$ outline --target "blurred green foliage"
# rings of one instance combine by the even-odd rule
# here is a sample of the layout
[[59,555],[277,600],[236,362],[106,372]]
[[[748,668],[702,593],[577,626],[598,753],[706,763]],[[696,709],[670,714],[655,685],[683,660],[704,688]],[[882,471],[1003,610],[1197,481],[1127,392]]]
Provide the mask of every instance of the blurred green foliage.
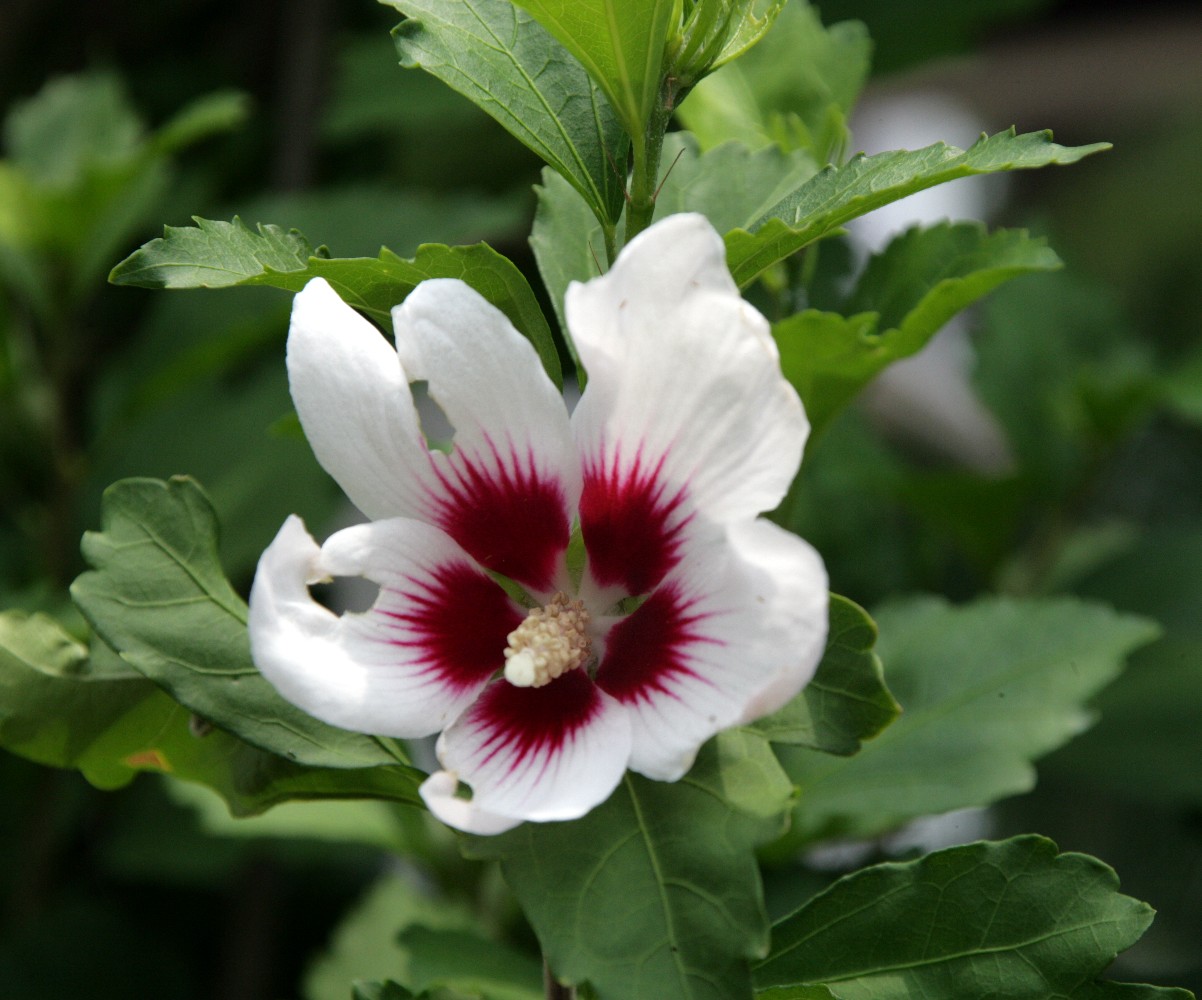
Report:
[[[297,227],[339,256],[374,256],[382,244],[407,257],[423,242],[467,243],[488,237],[540,284],[522,235],[533,212],[538,161],[490,118],[425,74],[400,71],[388,33],[396,14],[369,4],[314,3],[308,14],[270,3],[237,9],[200,0],[161,2],[128,19],[110,2],[81,14],[63,0],[0,13],[0,101],[6,120],[0,175],[0,606],[57,615],[72,634],[53,634],[69,674],[87,629],[64,605],[62,588],[80,569],[78,537],[99,524],[101,491],[121,476],[191,473],[204,482],[222,523],[221,560],[236,585],[246,586],[258,554],[288,512],[328,526],[338,516],[337,496],[292,422],[281,354],[288,300],[265,289],[155,294],[104,286],[102,276],[134,247],[193,214]],[[1007,801],[994,816],[999,834],[1037,830],[1118,867],[1127,893],[1152,902],[1162,915],[1124,962],[1122,977],[1202,988],[1202,771],[1202,639],[1197,611],[1202,576],[1202,195],[1193,180],[1202,139],[1200,109],[1184,106],[1105,131],[1118,150],[1070,174],[1043,174],[1022,185],[1006,221],[1046,233],[1069,269],[1007,284],[977,313],[975,386],[1004,431],[1015,461],[1000,474],[967,472],[915,441],[899,443],[852,408],[815,441],[782,518],[824,553],[835,589],[870,607],[891,595],[928,591],[966,599],[987,591],[1090,596],[1158,621],[1165,631],[1099,699],[1100,724],[1043,763],[1036,791]],[[532,953],[532,940],[492,867],[460,859],[448,835],[409,809],[376,802],[352,810],[294,804],[234,827],[209,792],[144,776],[120,793],[100,794],[78,776],[1,756],[0,992],[32,1000],[66,997],[346,997],[350,978],[463,987],[435,974],[440,932],[484,931],[509,948]],[[967,47],[1006,20],[1038,29],[1045,3],[895,5],[871,0],[827,0],[823,20],[864,19],[875,42],[875,68],[889,71]],[[800,111],[751,124],[774,141],[791,136],[835,152],[846,143],[844,117]],[[792,859],[766,869],[768,899],[799,901],[830,877]],[[36,733],[46,763],[67,763],[52,734]],[[528,967],[508,986],[529,992]],[[389,847],[414,859],[398,868]]]

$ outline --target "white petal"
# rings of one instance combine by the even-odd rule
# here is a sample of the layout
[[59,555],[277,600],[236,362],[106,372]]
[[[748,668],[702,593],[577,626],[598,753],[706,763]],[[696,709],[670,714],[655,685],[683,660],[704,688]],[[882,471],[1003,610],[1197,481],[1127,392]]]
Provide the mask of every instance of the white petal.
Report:
[[[290,386],[302,425],[318,459],[369,518],[412,517],[438,524],[485,566],[517,579],[536,593],[553,590],[580,490],[579,467],[564,402],[546,375],[534,349],[501,312],[461,281],[445,279],[423,282],[393,313],[397,342],[395,351],[321,279],[314,279],[295,299],[288,351]],[[428,451],[408,383],[422,379],[455,428],[452,454]]]
[[[624,711],[615,701],[597,689],[581,670],[573,670],[542,688],[518,688],[503,680],[495,681],[460,719],[441,734],[436,748],[443,767],[468,783],[472,790],[471,809],[489,817],[505,817],[515,820],[551,821],[577,818],[607,799],[624,774],[630,750],[630,728]],[[456,815],[445,810],[439,817],[456,826]]]
[[657,223],[630,242],[607,275],[570,287],[566,297],[566,319],[588,375],[588,384],[572,418],[586,473],[586,491],[590,475],[606,469],[655,468],[669,497],[684,489],[686,506],[700,509],[708,520],[727,522],[748,518],[777,506],[796,472],[809,427],[798,396],[781,374],[778,354],[766,320],[741,298],[726,266],[723,240],[700,215],[675,215]]
[[519,580],[536,592],[552,590],[581,489],[579,467],[564,401],[544,371],[533,347],[498,309],[460,280],[439,279],[423,282],[393,313],[399,359],[409,380],[422,379],[454,428],[453,453],[431,455],[436,478],[430,487],[429,518],[440,525],[484,565]]
[[319,462],[336,480],[353,503],[370,518],[420,516],[425,506],[423,483],[429,464],[412,396],[394,350],[376,328],[343,302],[324,279],[312,279],[294,299],[287,354],[288,371],[292,397],[308,440]]
[[[253,657],[258,668],[286,699],[326,723],[359,732],[396,737],[420,737],[442,730],[475,699],[493,673],[502,667],[507,634],[522,621],[523,614],[453,541],[438,529],[414,520],[395,519],[352,527],[335,534],[320,548],[297,517],[290,517],[260,560],[251,595],[248,625]],[[367,613],[336,615],[311,598],[308,585],[334,576],[363,576],[381,586],[376,602]]]
[[827,627],[827,579],[821,561],[807,543],[763,520],[726,528],[692,525],[681,563],[634,613],[610,627],[596,683],[627,707],[634,735],[630,768],[658,780],[676,780],[689,769],[700,746],[715,733],[768,712],[800,690],[813,674],[822,655]]
[[487,836],[499,834],[515,827],[523,821],[519,818],[499,816],[481,809],[476,802],[459,797],[455,794],[459,786],[458,776],[446,771],[438,771],[431,775],[420,787],[419,792],[433,815],[447,825],[465,832]]

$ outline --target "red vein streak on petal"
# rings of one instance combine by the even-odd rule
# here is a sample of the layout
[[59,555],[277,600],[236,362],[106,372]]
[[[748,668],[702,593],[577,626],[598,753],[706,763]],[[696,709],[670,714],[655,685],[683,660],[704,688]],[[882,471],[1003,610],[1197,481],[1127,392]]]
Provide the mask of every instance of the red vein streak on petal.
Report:
[[438,566],[426,580],[408,576],[406,590],[391,590],[384,596],[387,604],[379,612],[392,621],[394,630],[404,635],[388,641],[395,645],[423,651],[427,671],[437,683],[449,685],[456,691],[478,686],[503,666],[508,634],[520,625],[524,615],[496,583],[464,560]]
[[664,461],[663,457],[653,466],[645,465],[640,450],[630,465],[623,466],[616,450],[607,463],[591,463],[584,469],[584,483],[580,509],[581,527],[589,559],[590,572],[600,586],[622,585],[630,595],[641,595],[653,589],[679,561],[680,534],[690,518],[681,515],[686,493],[684,486],[670,493],[661,477]]
[[678,584],[668,584],[658,589],[630,615],[614,624],[607,637],[604,656],[598,668],[596,680],[599,687],[623,704],[649,701],[657,697],[676,698],[671,681],[679,676],[699,677],[692,665],[690,648],[699,644],[721,645],[721,641],[708,635],[698,627],[713,614],[690,612],[693,603],[681,593]]
[[570,529],[564,490],[559,482],[539,471],[529,451],[523,459],[514,452],[507,463],[491,440],[484,440],[494,460],[487,464],[458,450],[451,455],[451,470],[436,465],[436,472],[444,490],[435,499],[434,520],[481,564],[535,590],[549,590],[555,578],[559,556],[567,547]]
[[541,759],[540,775],[574,736],[602,711],[602,702],[599,692],[583,670],[577,669],[568,672],[549,684],[535,688],[519,688],[505,681],[498,681],[489,686],[470,710],[470,724],[484,734],[482,766],[500,755],[507,757],[509,770],[513,772],[527,765],[530,758]]

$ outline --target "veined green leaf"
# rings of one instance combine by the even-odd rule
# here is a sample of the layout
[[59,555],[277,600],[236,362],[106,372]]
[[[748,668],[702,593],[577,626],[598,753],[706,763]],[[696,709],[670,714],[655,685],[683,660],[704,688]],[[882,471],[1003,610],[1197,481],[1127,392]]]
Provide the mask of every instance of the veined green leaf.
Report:
[[1187,991],[1095,982],[1118,953],[1137,941],[1153,919],[1152,907],[1118,893],[1118,876],[1099,860],[1080,854],[1058,854],[1054,843],[1038,836],[1025,836],[998,843],[978,843],[933,853],[917,861],[879,865],[846,876],[774,927],[771,955],[755,969],[757,986],[776,987],[758,995],[765,1000],[787,1000],[814,994],[789,990],[823,984],[835,1000],[964,1000],[969,997],[1004,997],[1016,1000],[1099,1000],[1124,997],[1164,1000],[1189,1000]]
[[902,716],[852,757],[839,757],[787,746],[778,747],[778,756],[801,793],[789,836],[797,843],[835,836],[868,837],[886,832],[915,817],[983,804],[1029,789],[1035,780],[1032,761],[1067,741],[1094,721],[1086,701],[1119,673],[1126,654],[1155,638],[1157,627],[1149,620],[1118,614],[1105,607],[1068,599],[1038,600],[983,599],[959,608],[934,599],[918,599],[888,606],[874,615],[881,632],[877,645],[891,690],[903,709]]
[[0,690],[4,691],[0,713],[0,745],[41,764],[79,769],[92,785],[109,790],[127,784],[139,771],[154,771],[207,786],[219,794],[234,815],[253,815],[281,802],[295,799],[373,797],[416,803],[420,773],[401,765],[337,770],[306,767],[251,746],[194,718],[189,711],[97,640],[90,649],[68,637],[54,621],[42,615],[0,612]]
[[885,684],[880,660],[872,650],[878,634],[875,624],[862,608],[843,597],[831,594],[829,631],[825,652],[814,677],[802,692],[776,713],[752,724],[749,728],[773,742],[802,746],[828,753],[848,755],[858,752],[863,741],[874,737],[896,718],[900,710]]
[[387,328],[391,327],[390,309],[401,302],[421,281],[431,278],[455,278],[463,280],[509,317],[516,327],[532,341],[551,379],[561,385],[562,376],[550,330],[528,283],[513,263],[482,242],[465,248],[425,243],[409,261],[383,248],[377,258],[330,259],[314,255],[308,241],[298,232],[260,223],[254,232],[237,218],[228,223],[197,218],[197,227],[165,227],[164,236],[146,244],[114,268],[109,279],[116,284],[155,288],[214,288],[263,285],[298,293],[311,278],[324,277],[343,300]]
[[773,332],[781,351],[783,372],[800,393],[813,428],[820,431],[846,402],[885,367],[920,350],[952,316],[1012,278],[1028,273],[1058,269],[1061,261],[1042,238],[1032,238],[1023,230],[1001,230],[990,234],[978,223],[945,223],[926,229],[914,228],[899,236],[870,261],[840,314],[807,310],[775,324]]
[[870,156],[859,155],[841,167],[829,166],[785,197],[749,227],[726,234],[728,261],[738,284],[747,285],[767,267],[833,231],[850,220],[916,192],[964,176],[1073,163],[1090,154],[1109,148],[1107,142],[1069,148],[1054,143],[1048,131],[1016,135],[1012,129],[982,138],[966,151],[940,142],[916,151],[897,150]]
[[534,928],[553,972],[566,981],[590,983],[599,1000],[654,997],[658,1000],[731,1000],[751,994],[747,960],[766,951],[765,918],[753,847],[780,831],[780,813],[792,792],[765,741],[747,732],[726,732],[704,748],[693,770],[677,783],[660,783],[629,775],[607,802],[579,820],[562,823],[529,823],[498,837],[468,839],[466,849],[474,856],[500,860],[503,873]]
[[575,56],[605,92],[628,133],[639,144],[658,97],[668,34],[674,6],[673,0],[515,0],[516,4],[528,11]]
[[84,535],[83,553],[94,569],[80,576],[71,587],[74,600],[97,633],[128,664],[169,692],[175,700],[208,722],[261,749],[300,764],[328,768],[359,768],[403,762],[396,748],[370,737],[341,730],[320,722],[285,701],[256,669],[251,659],[246,629],[246,606],[227,581],[216,556],[216,520],[210,503],[194,481],[177,477],[169,482],[133,479],[117,482],[105,492],[101,532]]
[[464,0],[451,4],[420,0],[384,0],[408,17],[393,32],[403,66],[422,68],[474,102],[569,181],[584,198],[599,220],[615,223],[623,207],[628,139],[607,98],[577,60],[531,16],[519,10],[508,0]]

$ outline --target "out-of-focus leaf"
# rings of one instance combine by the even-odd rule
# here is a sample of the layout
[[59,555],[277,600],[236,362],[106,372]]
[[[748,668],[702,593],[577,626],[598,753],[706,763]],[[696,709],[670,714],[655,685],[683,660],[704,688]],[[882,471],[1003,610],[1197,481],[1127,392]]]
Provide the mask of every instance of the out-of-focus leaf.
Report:
[[[83,544],[85,557],[95,569],[80,576],[72,587],[72,597],[98,634],[126,662],[171,693],[176,700],[203,719],[264,750],[297,763],[326,768],[353,768],[399,763],[399,751],[389,743],[325,725],[285,701],[256,669],[251,659],[246,630],[246,606],[226,580],[216,555],[216,521],[211,505],[194,481],[177,477],[166,483],[155,480],[123,480],[106,490],[101,532],[87,534]],[[405,771],[404,781],[409,789],[417,776]]]
[[390,311],[422,281],[431,278],[456,278],[464,281],[501,310],[532,341],[549,375],[559,384],[562,377],[549,327],[527,282],[512,262],[483,243],[461,248],[429,243],[419,247],[414,259],[408,261],[383,248],[377,258],[330,259],[314,255],[310,245],[300,233],[261,223],[254,232],[236,218],[229,223],[196,218],[197,227],[165,227],[164,236],[148,243],[114,268],[109,279],[116,284],[156,288],[216,288],[263,285],[298,293],[310,279],[321,277],[328,281],[343,300],[387,328],[391,325]]
[[1089,597],[1111,601],[1125,610],[1154,616],[1166,631],[1160,640],[1136,653],[1127,672],[1098,698],[1102,718],[1097,727],[1050,759],[1049,766],[1061,779],[1118,793],[1130,801],[1155,803],[1181,809],[1202,806],[1202,768],[1198,767],[1200,744],[1199,721],[1202,716],[1202,617],[1198,612],[1198,595],[1202,586],[1202,530],[1197,525],[1155,527],[1126,551],[1100,565],[1077,584],[1077,589]]
[[544,997],[541,964],[533,958],[485,938],[474,932],[451,930],[437,930],[418,925],[407,928],[397,938],[409,955],[409,980],[418,991],[445,988],[461,993],[486,997],[490,1000],[540,1000]]
[[1095,982],[1118,953],[1133,944],[1152,922],[1152,907],[1118,893],[1116,873],[1098,860],[1081,854],[1057,854],[1056,845],[1042,837],[1026,836],[998,843],[978,843],[937,852],[913,862],[878,865],[846,876],[774,927],[772,951],[755,970],[757,985],[782,989],[760,995],[778,1000],[796,996],[786,989],[805,984],[825,985],[836,1000],[963,1000],[967,997],[1003,997],[1025,1000],[1096,1000],[1130,997],[1189,1000],[1187,991]]
[[416,926],[433,931],[452,930],[466,932],[473,927],[472,914],[462,906],[424,894],[416,880],[393,874],[381,877],[349,912],[336,929],[328,947],[310,966],[305,976],[303,990],[305,1000],[345,1000],[348,981],[388,980],[412,984],[410,953],[397,936],[403,931]]
[[386,0],[407,17],[393,32],[403,65],[422,68],[474,102],[569,181],[585,199],[598,219],[615,222],[622,210],[628,140],[607,99],[577,61],[538,22],[506,0],[468,0],[450,5],[421,0]]
[[776,713],[758,721],[750,727],[772,742],[803,746],[828,753],[847,755],[858,752],[863,741],[877,735],[897,717],[900,708],[885,685],[881,662],[872,649],[878,635],[875,624],[863,609],[845,598],[831,594],[829,631],[825,652],[814,677],[801,693]]
[[841,167],[828,167],[773,205],[753,226],[726,234],[728,261],[739,285],[747,285],[767,267],[830,233],[852,219],[918,191],[965,176],[1070,163],[1110,147],[1106,142],[1077,147],[1064,147],[1052,142],[1050,131],[1016,135],[1014,129],[983,137],[966,151],[940,142],[916,151],[897,150],[870,156],[859,155]]
[[151,138],[152,148],[159,153],[171,153],[217,133],[228,131],[243,123],[249,115],[250,109],[248,97],[239,91],[225,90],[202,96],[183,108],[157,130]]
[[422,1000],[427,994],[416,995],[392,981],[368,983],[357,982],[353,984],[352,1000]]
[[782,745],[777,754],[801,793],[790,834],[798,843],[833,836],[868,837],[892,830],[912,818],[990,802],[1029,789],[1035,780],[1032,761],[1067,741],[1094,721],[1086,702],[1120,672],[1125,655],[1156,637],[1157,627],[1149,620],[1118,614],[1102,606],[1066,599],[1027,600],[985,599],[957,608],[933,598],[891,604],[875,614],[881,634],[877,645],[892,692],[902,707],[902,715],[855,756],[839,757]]
[[113,75],[100,74],[88,76],[61,77],[49,82],[36,95],[14,109],[6,119],[4,128],[6,149],[14,165],[41,186],[63,188],[82,183],[86,172],[125,162],[137,154],[144,135],[143,125],[130,106],[120,82]]
[[755,149],[770,144],[808,152],[820,165],[839,159],[848,138],[846,119],[868,75],[872,46],[866,30],[860,22],[846,21],[824,28],[815,9],[797,0],[785,4],[769,34],[751,52],[700,82],[678,110],[682,121],[707,149],[734,138]]
[[780,815],[792,792],[765,741],[751,733],[726,732],[704,748],[695,767],[677,783],[661,783],[629,775],[607,802],[579,820],[561,823],[529,823],[497,837],[468,839],[467,850],[473,856],[499,860],[506,879],[535,930],[553,973],[565,981],[590,983],[599,1000],[651,996],[665,1000],[728,1000],[751,993],[747,960],[766,950],[766,922],[753,846],[780,832]]
[[882,252],[871,259],[840,314],[807,309],[773,326],[782,357],[782,368],[803,399],[812,426],[818,431],[868,382],[891,363],[919,352],[952,316],[1014,277],[1061,267],[1059,259],[1042,238],[1032,238],[1023,230],[1002,230],[989,234],[980,223],[945,223],[924,229],[914,228],[894,239]]

